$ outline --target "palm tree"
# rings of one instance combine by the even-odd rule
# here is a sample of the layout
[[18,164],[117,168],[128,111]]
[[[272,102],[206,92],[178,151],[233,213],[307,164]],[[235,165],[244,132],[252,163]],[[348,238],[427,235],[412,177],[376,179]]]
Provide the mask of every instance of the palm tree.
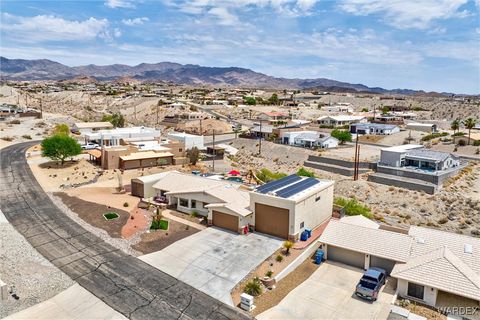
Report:
[[256,277],[254,278],[246,284],[244,292],[248,294],[253,296],[257,296],[261,294],[262,292],[262,288],[259,280],[258,277]]
[[476,124],[476,120],[472,118],[468,118],[468,119],[464,121],[464,125],[467,130],[468,128],[468,146],[470,143],[470,137],[471,129],[473,129],[474,128]]
[[451,124],[451,128],[453,131],[455,135],[455,133],[458,129],[459,131],[460,125],[460,124],[459,120],[454,120]]

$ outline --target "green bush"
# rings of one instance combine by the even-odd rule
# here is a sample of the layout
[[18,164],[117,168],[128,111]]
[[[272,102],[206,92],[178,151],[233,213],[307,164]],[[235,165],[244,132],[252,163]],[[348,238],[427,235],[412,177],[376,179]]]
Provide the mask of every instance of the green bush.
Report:
[[282,262],[283,260],[283,256],[279,254],[278,254],[275,259],[277,262]]
[[265,276],[270,278],[273,274],[273,272],[274,271],[270,270],[266,272]]
[[152,230],[157,230],[159,229],[164,230],[168,230],[169,224],[170,223],[166,220],[154,220],[151,225],[150,228]]
[[315,177],[315,173],[312,171],[310,171],[302,167],[297,171],[297,173],[296,174],[300,176],[310,177],[314,178]]
[[463,132],[457,132],[453,134],[452,133],[452,137],[459,136],[463,136],[466,134]]
[[337,129],[335,129],[331,132],[331,136],[339,140],[341,145],[348,141],[349,142],[353,141],[352,140],[352,135],[349,131],[345,131]]
[[428,141],[437,138],[446,136],[449,134],[446,132],[434,132],[436,133],[432,133],[421,138],[421,141]]
[[104,214],[104,216],[107,220],[111,220],[115,219],[119,217],[117,213],[113,212],[108,212]]
[[477,140],[473,142],[473,146],[480,146],[480,140]]
[[339,206],[344,207],[345,213],[347,215],[351,216],[358,215],[362,215],[366,217],[367,218],[372,219],[373,215],[368,207],[360,203],[355,199],[348,199],[340,197],[336,198],[335,197],[334,203]]
[[258,171],[256,173],[257,178],[264,182],[269,182],[271,181],[280,179],[287,176],[287,174],[280,172],[275,172],[275,173],[265,168]]

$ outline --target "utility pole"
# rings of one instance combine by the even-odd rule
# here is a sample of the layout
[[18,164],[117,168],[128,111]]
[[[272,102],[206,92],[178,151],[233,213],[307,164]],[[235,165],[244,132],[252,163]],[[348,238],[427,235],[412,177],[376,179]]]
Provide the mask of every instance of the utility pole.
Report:
[[259,149],[259,155],[261,155],[261,150],[262,136],[263,134],[262,129],[262,125],[263,121],[261,119],[260,121],[260,134]]
[[158,127],[159,121],[159,106],[157,102],[156,115],[156,124]]
[[213,168],[212,170],[214,174],[215,171],[215,158],[216,154],[215,147],[215,131],[213,128],[213,163],[212,167]]
[[39,99],[40,103],[40,119],[43,119],[43,107],[42,98]]
[[200,134],[203,135],[202,120],[204,119],[200,118]]
[[354,168],[354,181],[358,180],[358,166],[357,166],[359,159],[359,152],[358,135],[358,131],[357,131],[355,147]]

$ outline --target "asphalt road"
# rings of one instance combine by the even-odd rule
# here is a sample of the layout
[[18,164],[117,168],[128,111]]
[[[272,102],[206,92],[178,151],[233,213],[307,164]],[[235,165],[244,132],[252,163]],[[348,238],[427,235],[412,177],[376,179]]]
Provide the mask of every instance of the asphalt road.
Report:
[[132,319],[253,319],[238,309],[234,309],[136,258],[120,251],[84,229],[69,218],[54,205],[35,179],[26,161],[25,150],[36,142],[28,142],[10,146],[0,151],[0,206],[7,219],[29,242],[41,254],[83,287],[99,298],[115,310]]

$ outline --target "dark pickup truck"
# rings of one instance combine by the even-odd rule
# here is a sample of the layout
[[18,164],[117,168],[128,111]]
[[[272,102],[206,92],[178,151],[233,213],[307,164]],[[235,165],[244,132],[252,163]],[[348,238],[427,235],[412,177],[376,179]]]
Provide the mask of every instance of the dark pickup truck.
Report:
[[386,272],[384,269],[373,267],[367,270],[362,277],[356,287],[355,294],[362,298],[371,300],[376,301],[378,296],[378,294],[381,288],[385,283],[386,279]]

